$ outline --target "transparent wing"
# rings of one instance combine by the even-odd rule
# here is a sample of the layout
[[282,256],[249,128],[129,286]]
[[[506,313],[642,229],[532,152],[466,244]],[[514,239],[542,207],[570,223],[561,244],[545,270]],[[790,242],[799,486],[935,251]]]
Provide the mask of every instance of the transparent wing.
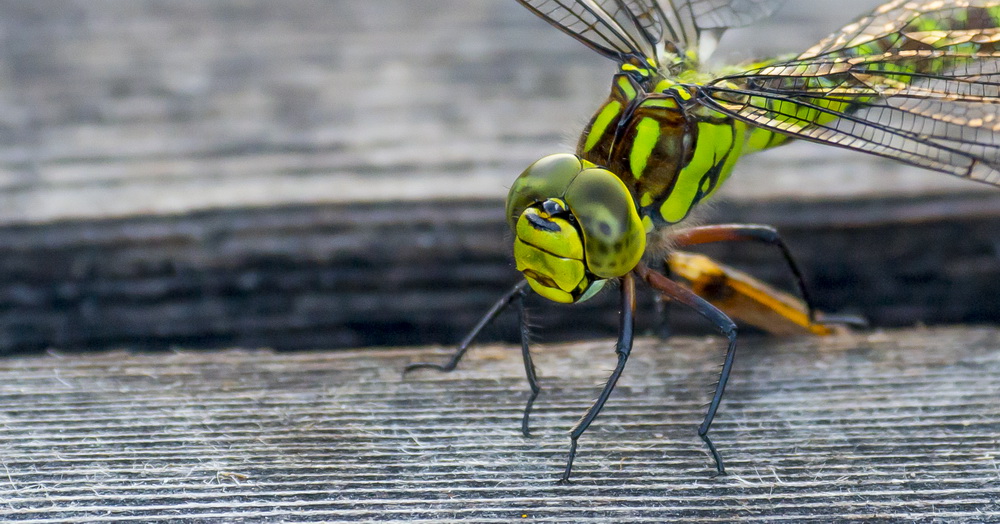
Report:
[[672,0],[663,0],[677,21],[677,25],[684,28],[686,37],[684,49],[697,49],[697,59],[703,62],[709,58],[722,35],[727,28],[744,26],[770,16],[785,0]]
[[[679,0],[672,3],[677,5],[677,12],[689,12],[692,20],[697,22],[696,28],[702,29],[741,27],[770,16],[783,2],[783,0],[691,0],[685,1]],[[663,4],[670,4],[668,0]]]
[[725,28],[745,25],[771,14],[784,0],[517,0],[524,6],[548,22],[604,56],[623,63],[633,58],[654,59],[660,64],[664,51],[687,57],[687,51],[699,49],[699,38],[710,33],[715,40]]
[[551,24],[603,55],[622,63],[634,58],[657,58],[656,45],[663,37],[664,23],[661,10],[654,0],[517,0],[524,6]]
[[703,88],[703,104],[760,127],[795,137],[871,153],[954,175],[1000,185],[1000,18],[1000,0],[921,4],[917,2],[900,0],[889,3],[827,38],[796,59],[715,80]]

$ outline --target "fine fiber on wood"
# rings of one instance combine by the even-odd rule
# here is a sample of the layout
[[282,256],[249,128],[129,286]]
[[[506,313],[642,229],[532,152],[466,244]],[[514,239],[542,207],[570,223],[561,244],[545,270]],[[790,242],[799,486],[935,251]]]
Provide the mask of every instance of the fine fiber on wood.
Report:
[[572,485],[556,485],[568,448],[567,431],[595,396],[614,360],[611,339],[534,348],[543,390],[532,421],[534,438],[521,437],[520,421],[527,390],[517,346],[477,346],[452,375],[421,371],[401,378],[400,370],[411,361],[445,359],[448,348],[384,349],[278,354],[268,351],[67,354],[0,360],[0,502],[0,520],[7,522],[274,522],[278,521],[479,522],[843,522],[994,522],[1000,519],[1000,408],[1000,331],[994,328],[917,329],[803,339],[744,338],[729,391],[712,432],[728,464],[729,475],[713,479],[711,461],[695,433],[718,369],[723,343],[719,338],[641,339],[605,411],[581,440]]

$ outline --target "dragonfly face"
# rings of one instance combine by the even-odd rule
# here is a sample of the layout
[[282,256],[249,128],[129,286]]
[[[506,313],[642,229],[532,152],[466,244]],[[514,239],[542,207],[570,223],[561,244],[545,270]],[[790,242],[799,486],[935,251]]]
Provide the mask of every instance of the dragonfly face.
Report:
[[557,302],[570,303],[586,300],[602,288],[606,280],[619,277],[631,271],[639,261],[645,249],[645,230],[639,218],[632,195],[621,180],[612,173],[572,154],[557,154],[544,157],[527,168],[512,185],[507,202],[508,223],[515,234],[514,253],[518,270],[523,272],[532,289],[543,296]]

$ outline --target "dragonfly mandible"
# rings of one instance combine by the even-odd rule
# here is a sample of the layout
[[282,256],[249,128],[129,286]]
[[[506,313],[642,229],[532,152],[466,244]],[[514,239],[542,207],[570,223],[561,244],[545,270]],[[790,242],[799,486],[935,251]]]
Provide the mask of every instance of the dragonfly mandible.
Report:
[[[569,481],[578,441],[605,404],[628,360],[634,334],[635,280],[643,281],[667,299],[690,307],[712,322],[729,340],[721,375],[698,433],[712,455],[718,475],[725,472],[723,461],[709,434],[729,378],[735,356],[737,327],[725,312],[658,270],[669,250],[703,243],[748,240],[779,246],[796,277],[812,322],[816,319],[800,273],[776,230],[765,226],[731,224],[682,229],[676,228],[699,203],[711,197],[730,175],[740,157],[801,139],[864,152],[987,184],[1000,185],[1000,0],[893,0],[843,27],[797,56],[708,71],[703,65],[726,28],[747,25],[772,14],[781,0],[517,0],[536,15],[618,65],[607,100],[596,111],[580,136],[575,153],[550,154],[528,167],[511,186],[506,206],[507,218],[514,235],[514,258],[525,279],[504,294],[465,338],[448,364],[416,363],[406,369],[453,370],[479,331],[511,303],[523,313],[523,297],[528,288],[555,302],[572,303],[589,299],[610,281],[618,281],[621,303],[616,365],[599,397],[571,431],[569,457],[560,481]],[[539,391],[522,314],[522,352],[531,392],[521,421],[526,436],[530,411]]]

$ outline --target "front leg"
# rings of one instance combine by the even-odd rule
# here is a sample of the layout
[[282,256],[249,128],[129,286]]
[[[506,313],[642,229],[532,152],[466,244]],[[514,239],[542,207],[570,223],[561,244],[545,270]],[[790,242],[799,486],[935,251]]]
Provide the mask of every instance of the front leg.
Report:
[[564,473],[558,483],[568,483],[576,453],[578,440],[598,415],[612,392],[622,372],[630,354],[634,337],[634,313],[636,308],[634,279],[631,272],[620,278],[621,294],[620,329],[615,351],[619,361],[598,398],[572,430],[570,436],[571,441],[569,455]]
[[666,295],[671,299],[691,308],[714,324],[727,338],[729,343],[719,380],[716,386],[714,394],[704,419],[698,430],[699,436],[709,449],[715,462],[717,474],[726,474],[722,458],[709,435],[709,430],[719,408],[734,362],[736,350],[737,328],[734,322],[723,312],[700,297],[690,290],[641,264],[635,270],[637,274],[658,291]]
[[526,437],[531,437],[529,425],[529,418],[534,403],[540,392],[540,387],[537,380],[536,371],[532,359],[529,346],[530,336],[524,304],[524,290],[519,295],[518,302],[518,314],[520,330],[522,351],[522,355],[526,376],[531,392],[524,408],[522,420],[522,434]]
[[527,284],[527,280],[522,280],[502,295],[481,318],[473,328],[459,344],[457,350],[446,364],[441,364],[426,362],[411,363],[404,368],[403,375],[418,369],[433,369],[443,372],[450,372],[454,370],[459,362],[467,352],[471,344],[484,328],[488,325],[512,302],[520,297],[523,298]]
[[522,432],[526,437],[530,437],[529,418],[533,405],[540,392],[536,374],[529,348],[530,334],[525,315],[524,298],[526,293],[527,281],[523,280],[510,289],[495,302],[460,343],[456,351],[446,364],[441,364],[426,362],[413,363],[406,366],[403,371],[404,375],[418,369],[432,369],[443,372],[450,372],[456,369],[457,365],[464,356],[479,333],[513,302],[517,301],[522,349],[522,354],[527,378],[531,392],[527,401],[522,418]]

